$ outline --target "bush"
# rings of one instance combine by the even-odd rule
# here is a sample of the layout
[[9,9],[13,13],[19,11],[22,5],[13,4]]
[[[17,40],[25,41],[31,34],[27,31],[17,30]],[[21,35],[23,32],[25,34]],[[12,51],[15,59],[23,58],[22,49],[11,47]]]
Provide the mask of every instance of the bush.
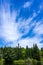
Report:
[[33,59],[32,61],[32,65],[43,65],[43,61],[38,61]]
[[37,65],[43,65],[43,61],[37,61]]
[[43,65],[43,61],[41,61],[41,65]]
[[37,65],[37,60],[32,59],[34,60],[32,60],[32,65]]
[[14,63],[14,65],[26,65],[26,60],[15,60]]
[[3,65],[4,60],[2,58],[0,61],[0,65]]

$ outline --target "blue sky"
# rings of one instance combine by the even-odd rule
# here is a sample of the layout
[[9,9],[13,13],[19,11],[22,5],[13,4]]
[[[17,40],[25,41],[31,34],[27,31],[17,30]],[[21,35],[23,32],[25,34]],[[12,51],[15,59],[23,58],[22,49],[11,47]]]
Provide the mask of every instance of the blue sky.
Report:
[[30,47],[34,46],[33,45],[33,44],[37,44],[39,48],[43,47],[43,0],[0,0],[0,48],[2,45],[2,47],[6,45],[6,46],[10,46],[14,47],[17,46],[18,42],[22,47],[26,47],[27,44],[29,48]]

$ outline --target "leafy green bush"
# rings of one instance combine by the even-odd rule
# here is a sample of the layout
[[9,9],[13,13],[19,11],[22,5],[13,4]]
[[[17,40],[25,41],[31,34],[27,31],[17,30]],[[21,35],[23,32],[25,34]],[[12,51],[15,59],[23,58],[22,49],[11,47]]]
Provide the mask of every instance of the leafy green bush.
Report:
[[29,59],[25,60],[16,60],[14,61],[14,65],[31,65],[32,63],[33,62]]
[[41,65],[43,65],[43,61],[41,61]]
[[41,65],[41,61],[37,61],[37,65]]
[[32,65],[43,65],[43,61],[38,61],[34,59],[32,61]]
[[28,61],[24,60],[15,60],[14,63],[14,65],[27,65],[26,61],[27,62]]
[[0,65],[3,65],[4,60],[2,58],[0,61]]
[[37,60],[33,59],[32,60],[32,65],[37,65]]

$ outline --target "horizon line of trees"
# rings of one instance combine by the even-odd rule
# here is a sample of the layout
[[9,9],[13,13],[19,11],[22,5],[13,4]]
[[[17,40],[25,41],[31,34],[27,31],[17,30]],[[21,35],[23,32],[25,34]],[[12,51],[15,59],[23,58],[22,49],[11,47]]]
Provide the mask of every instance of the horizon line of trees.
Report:
[[38,44],[33,44],[33,47],[32,48],[28,48],[28,44],[26,47],[26,48],[21,47],[18,43],[18,46],[16,47],[11,48],[13,47],[3,47],[5,48],[1,47],[0,50],[0,59],[3,58],[4,59],[8,59],[6,60],[10,59],[15,60],[24,59],[31,58],[35,59],[39,61],[41,60],[42,57],[43,59],[43,48],[39,49],[37,45]]
[[[5,46],[5,47],[2,47],[0,48],[0,61],[2,58],[4,61],[3,65],[14,65],[14,62],[13,62],[15,60],[17,61],[17,60],[33,59],[34,60],[34,59],[37,60],[37,62],[41,61],[41,58],[43,58],[43,48],[40,49],[38,48],[37,44],[34,44],[32,48],[28,48],[28,45],[26,46],[26,48],[24,48],[20,46],[19,43],[17,47],[14,47],[12,48],[12,47],[7,47]],[[36,65],[41,65],[40,63]],[[34,61],[33,61],[34,62]],[[34,63],[33,63],[34,64]]]

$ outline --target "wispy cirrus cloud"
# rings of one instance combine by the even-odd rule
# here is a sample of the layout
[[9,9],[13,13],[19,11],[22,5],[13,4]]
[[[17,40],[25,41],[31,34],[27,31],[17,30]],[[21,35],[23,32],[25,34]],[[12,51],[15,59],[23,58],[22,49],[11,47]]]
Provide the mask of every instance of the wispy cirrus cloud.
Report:
[[[40,22],[38,22],[35,27],[34,30],[35,33],[39,35],[43,34],[43,29],[42,31],[43,25],[43,23],[38,23]],[[41,21],[42,22],[43,20]]]
[[25,8],[30,7],[30,6],[32,2],[26,2],[23,7]]
[[42,2],[39,7],[40,10],[43,10],[43,2]]
[[19,41],[19,42],[21,46],[26,48],[27,44],[29,48],[33,47],[33,44],[37,44],[39,48],[43,47],[43,44],[41,44],[39,43],[39,39],[37,37],[29,38],[28,37],[26,38]]
[[2,37],[6,39],[4,40],[11,41],[16,40],[20,37],[20,33],[19,35],[17,28],[18,24],[17,25],[15,20],[16,18],[16,12],[14,10],[11,14],[10,11],[11,10],[7,9],[7,13],[5,8],[3,4],[1,12],[0,15],[1,13],[0,19],[1,17],[1,21],[0,22],[1,22],[0,29],[0,37]]
[[[43,12],[42,9],[39,9],[37,8],[38,6],[36,6],[36,3],[35,6],[36,6],[36,9],[34,7],[33,5],[34,5],[34,2],[29,2],[29,1],[27,1],[22,5],[23,7],[21,7],[20,9],[17,8],[18,10],[15,10],[15,8],[11,11],[10,6],[12,5],[10,3],[7,3],[5,2],[5,4],[1,4],[0,15],[2,15],[0,16],[0,39],[5,39],[0,42],[0,43],[2,42],[3,43],[4,40],[5,44],[7,44],[8,46],[10,46],[10,43],[12,47],[16,46],[17,45],[17,43],[20,43],[20,44],[22,47],[26,47],[27,44],[29,47],[32,47],[34,43],[35,44],[36,43],[38,45],[39,48],[43,47],[43,44],[40,44],[43,43],[43,37],[42,36],[43,35],[43,30],[42,29],[43,28],[43,20],[42,19],[43,19]],[[18,19],[17,21],[16,19]],[[37,9],[37,11],[36,10]],[[33,4],[33,5],[32,5]],[[37,4],[38,5],[38,4]],[[14,6],[13,6],[14,7]],[[41,7],[42,8],[42,7]]]

